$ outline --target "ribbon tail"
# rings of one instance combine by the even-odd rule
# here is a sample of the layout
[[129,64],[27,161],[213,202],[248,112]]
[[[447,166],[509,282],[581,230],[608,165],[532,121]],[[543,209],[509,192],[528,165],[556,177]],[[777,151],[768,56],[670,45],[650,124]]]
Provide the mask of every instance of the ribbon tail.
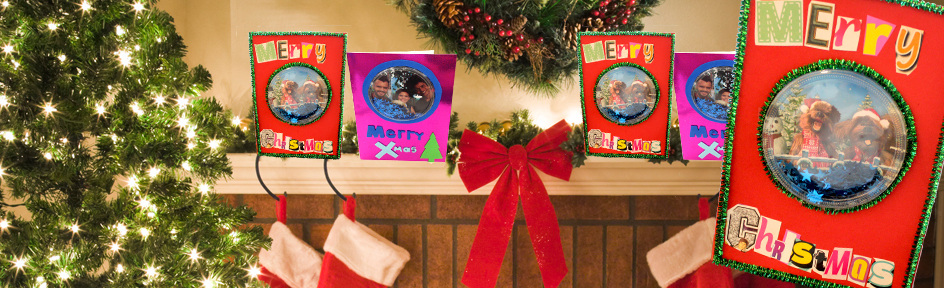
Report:
[[472,246],[462,281],[466,285],[473,288],[491,288],[495,287],[500,268],[513,230],[518,199],[518,175],[513,169],[507,168],[500,177],[487,200]]
[[560,230],[557,216],[544,185],[533,167],[529,165],[527,169],[522,171],[520,182],[521,187],[520,192],[522,200],[522,205],[529,233],[545,287],[558,287],[568,271],[561,242]]

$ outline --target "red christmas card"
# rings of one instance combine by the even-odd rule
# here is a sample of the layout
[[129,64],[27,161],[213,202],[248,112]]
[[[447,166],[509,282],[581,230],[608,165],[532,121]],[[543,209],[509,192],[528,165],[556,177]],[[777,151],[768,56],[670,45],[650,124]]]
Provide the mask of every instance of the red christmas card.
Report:
[[259,153],[266,156],[338,159],[340,156],[340,144],[346,47],[346,34],[311,32],[250,32],[250,43],[254,104],[256,116],[257,147]]
[[944,66],[944,18],[942,7],[918,1],[840,0],[765,1],[743,0],[735,68],[736,84],[728,120],[714,259],[714,263],[777,279],[819,287],[910,287],[916,270],[940,176],[942,160],[942,127],[944,99],[935,83],[944,83],[944,75],[937,69]]
[[674,34],[639,32],[589,32],[579,34],[580,51],[581,97],[585,127],[585,137],[588,155],[610,157],[643,158],[666,158],[669,120],[672,100],[670,94],[674,53]]

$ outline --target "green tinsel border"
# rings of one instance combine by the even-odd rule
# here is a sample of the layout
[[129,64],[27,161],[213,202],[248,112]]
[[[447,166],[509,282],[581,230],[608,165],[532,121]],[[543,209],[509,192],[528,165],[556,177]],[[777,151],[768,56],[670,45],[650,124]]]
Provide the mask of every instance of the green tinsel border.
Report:
[[[795,69],[790,72],[776,84],[762,108],[758,123],[757,144],[761,162],[767,175],[781,192],[791,198],[798,200],[803,206],[813,210],[822,211],[828,214],[850,213],[870,208],[877,204],[891,193],[912,165],[916,152],[917,140],[914,123],[914,117],[909,106],[894,85],[887,79],[871,68],[852,61],[832,59],[828,60],[820,60],[812,64]],[[903,116],[906,132],[907,146],[904,160],[898,174],[888,187],[874,199],[854,207],[840,209],[819,207],[806,202],[787,190],[775,177],[765,160],[763,144],[764,123],[768,109],[778,94],[792,81],[804,75],[825,69],[836,69],[854,72],[867,77],[882,86],[898,106]]]
[[[344,44],[342,53],[340,93],[342,98],[339,103],[340,115],[340,120],[338,126],[338,139],[334,154],[300,154],[278,153],[265,153],[261,151],[261,142],[258,138],[260,129],[258,118],[258,113],[255,113],[256,145],[256,152],[264,156],[286,158],[284,157],[303,158],[328,159],[339,159],[341,155],[341,128],[343,124],[343,109],[344,103],[343,99],[344,91],[345,68],[347,60],[347,37],[346,33],[312,32],[249,32],[249,49],[251,76],[253,80],[252,87],[253,102],[252,111],[258,111],[257,102],[256,87],[253,51],[253,36],[260,36],[325,36],[342,37]],[[328,83],[327,77],[325,77],[326,83]]]
[[[634,31],[621,31],[617,32],[582,32],[578,33],[578,54],[579,60],[578,67],[581,91],[580,95],[584,125],[584,131],[585,149],[586,155],[591,156],[614,158],[664,159],[668,159],[668,152],[671,130],[671,116],[673,111],[672,106],[674,99],[671,89],[674,79],[675,34],[671,33],[645,32]],[[582,69],[583,65],[582,40],[582,36],[613,36],[615,35],[648,36],[670,37],[672,43],[670,50],[669,76],[668,85],[668,109],[666,131],[666,140],[663,144],[663,155],[635,154],[601,153],[591,153],[588,143],[589,130],[585,123],[587,123],[585,99],[584,74]],[[652,77],[657,89],[660,87],[657,80]],[[600,74],[605,74],[606,71],[613,67],[612,66]],[[648,70],[642,69],[648,74]]]
[[[333,94],[331,89],[331,85],[324,73],[314,66],[307,63],[301,62],[292,62],[288,63],[277,69],[271,74],[267,83],[271,84],[271,82],[276,75],[285,70],[292,67],[305,67],[313,70],[321,76],[325,83],[329,92],[328,101],[325,106],[326,108],[330,106]],[[326,113],[322,112],[316,119],[312,120],[312,122],[304,124],[299,124],[287,122],[277,117],[276,119],[293,126],[304,126],[315,123],[317,121]],[[271,111],[272,107],[268,107],[270,111]],[[268,106],[268,100],[266,105]]]
[[[630,67],[638,69],[644,72],[652,81],[655,87],[656,91],[656,100],[653,107],[657,107],[660,99],[662,95],[660,90],[659,85],[652,73],[638,64],[630,62],[620,62],[612,65],[601,72],[597,77],[596,84],[599,84],[600,79],[606,74],[615,69],[622,67]],[[642,119],[638,122],[630,124],[623,124],[607,119],[611,122],[621,126],[633,126],[641,123],[645,121],[655,113],[651,113],[654,109],[649,113]],[[583,94],[581,98],[583,105],[585,105],[583,96]],[[594,92],[594,99],[596,99],[596,92]],[[596,85],[593,87],[596,88]],[[599,107],[596,108],[599,110]]]
[[[727,215],[731,161],[731,149],[733,145],[734,129],[734,120],[736,116],[744,58],[749,14],[752,0],[743,0],[739,18],[738,42],[736,47],[735,82],[732,91],[731,107],[726,126],[725,145],[725,153],[722,164],[722,180],[718,203],[717,221],[713,259],[713,263],[761,276],[783,281],[787,281],[804,285],[831,288],[852,288],[847,286],[801,276],[723,258],[723,249]],[[926,233],[941,174],[941,166],[944,162],[944,122],[942,128],[935,163],[929,185],[929,191],[923,216],[919,225],[919,230],[915,237],[908,270],[904,280],[903,287],[911,287]],[[898,4],[937,14],[944,15],[944,7],[917,0],[882,0],[888,2]]]

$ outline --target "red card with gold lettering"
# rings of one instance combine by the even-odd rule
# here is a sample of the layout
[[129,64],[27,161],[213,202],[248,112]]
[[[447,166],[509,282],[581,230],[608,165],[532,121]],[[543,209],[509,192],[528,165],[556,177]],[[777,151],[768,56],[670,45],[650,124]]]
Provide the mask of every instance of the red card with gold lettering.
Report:
[[340,130],[342,115],[346,34],[311,32],[250,32],[254,104],[256,116],[257,147],[260,154],[267,156],[339,159],[340,155]]
[[944,16],[941,7],[916,1],[828,0],[757,1],[743,0],[735,69],[736,83],[728,121],[714,263],[769,277],[816,287],[911,287],[940,178],[944,97],[937,97],[942,89],[933,83],[944,83],[944,53]]
[[639,32],[583,32],[579,34],[580,51],[581,91],[587,153],[595,156],[637,158],[666,158],[669,120],[672,100],[670,94],[674,54],[674,34]]

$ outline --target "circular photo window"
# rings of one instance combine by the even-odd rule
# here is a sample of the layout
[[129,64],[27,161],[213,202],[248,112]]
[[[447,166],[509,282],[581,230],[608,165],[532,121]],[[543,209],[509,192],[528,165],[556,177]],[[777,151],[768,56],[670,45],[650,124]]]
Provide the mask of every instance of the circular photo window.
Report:
[[764,159],[774,179],[785,189],[807,204],[826,209],[847,209],[870,202],[884,192],[892,184],[902,168],[908,149],[906,123],[902,112],[897,103],[884,88],[868,77],[854,72],[828,69],[804,74],[789,83],[773,98],[764,117],[762,146]]
[[643,121],[651,115],[658,99],[657,88],[653,82],[652,76],[646,71],[637,66],[616,66],[615,68],[611,68],[598,78],[595,89],[595,101],[598,109],[606,119],[622,125],[632,125]]
[[424,72],[416,68],[408,66],[391,66],[380,71],[371,78],[367,92],[366,98],[371,108],[384,119],[397,122],[412,122],[420,120],[434,111],[438,101],[437,96],[439,92],[437,87]]
[[324,112],[331,98],[330,89],[325,80],[324,76],[314,67],[300,63],[291,63],[282,68],[270,78],[266,92],[267,102],[271,112],[280,120],[295,125],[303,125],[311,123],[319,119]]
[[712,66],[723,63],[712,63],[722,61],[714,61],[696,69],[694,74],[689,77],[688,83],[688,99],[693,108],[702,116],[710,120],[723,123],[727,122],[729,106],[732,88],[734,82],[733,61],[723,60],[731,63],[730,65],[722,66]]

